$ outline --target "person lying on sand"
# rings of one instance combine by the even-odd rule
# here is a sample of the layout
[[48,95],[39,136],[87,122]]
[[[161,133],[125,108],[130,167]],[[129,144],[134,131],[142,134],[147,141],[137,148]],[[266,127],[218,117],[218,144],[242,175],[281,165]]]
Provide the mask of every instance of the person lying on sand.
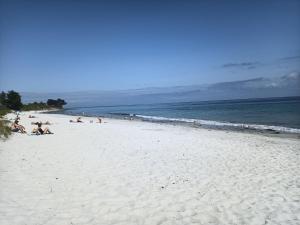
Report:
[[68,122],[73,122],[82,123],[83,121],[82,122],[81,117],[78,117],[76,121],[72,120],[71,120]]
[[19,119],[15,120],[13,124],[11,126],[11,131],[14,132],[18,132],[20,131],[22,133],[26,133],[25,128],[25,127],[19,124],[19,120],[17,120]]
[[[48,121],[44,122],[46,123],[42,123],[42,125],[50,125],[52,124]],[[41,122],[31,122],[32,125],[37,125]]]
[[35,116],[29,115],[28,118],[37,118]]
[[36,125],[39,127],[33,129],[32,132],[33,133],[37,134],[37,135],[41,134],[39,135],[48,134],[53,134],[49,129],[47,126],[45,129],[42,129],[42,122],[38,122]]

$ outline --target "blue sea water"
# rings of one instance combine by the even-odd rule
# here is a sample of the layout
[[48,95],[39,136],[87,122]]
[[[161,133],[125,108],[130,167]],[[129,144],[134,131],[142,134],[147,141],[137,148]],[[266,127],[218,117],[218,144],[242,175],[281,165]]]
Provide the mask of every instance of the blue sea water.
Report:
[[230,127],[234,127],[243,129],[272,130],[281,132],[300,133],[300,97],[288,97],[284,98],[251,99],[241,100],[210,101],[202,102],[188,102],[174,103],[152,104],[127,105],[105,106],[78,107],[74,108],[66,108],[63,113],[74,115],[99,116],[125,118],[139,118],[143,120],[153,121],[174,122],[190,123],[209,126]]

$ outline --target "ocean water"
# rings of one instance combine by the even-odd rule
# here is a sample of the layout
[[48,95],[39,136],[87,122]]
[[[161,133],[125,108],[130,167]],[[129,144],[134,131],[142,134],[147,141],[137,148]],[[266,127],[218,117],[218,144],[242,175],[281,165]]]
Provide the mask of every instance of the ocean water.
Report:
[[243,100],[232,100],[218,101],[171,103],[155,104],[124,105],[108,106],[96,106],[86,107],[66,108],[63,112],[64,114],[93,116],[98,116],[122,118],[138,118],[142,120],[153,121],[186,123],[196,125],[212,126],[227,128],[251,129],[256,130],[263,130],[293,133],[300,133],[300,97],[288,97],[284,98],[251,99]]

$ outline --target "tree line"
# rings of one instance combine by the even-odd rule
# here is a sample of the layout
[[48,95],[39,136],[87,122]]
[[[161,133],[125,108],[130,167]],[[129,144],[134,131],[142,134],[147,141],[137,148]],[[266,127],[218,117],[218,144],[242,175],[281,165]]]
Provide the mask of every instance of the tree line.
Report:
[[21,99],[21,95],[17,92],[16,92],[12,90],[7,92],[2,91],[0,95],[0,107],[1,109],[20,110],[28,111],[29,110],[37,110],[55,108],[59,108],[59,109],[63,108],[63,106],[67,104],[64,100],[59,98],[55,100],[56,99],[48,99],[46,103],[44,102],[36,102],[25,104],[22,103]]

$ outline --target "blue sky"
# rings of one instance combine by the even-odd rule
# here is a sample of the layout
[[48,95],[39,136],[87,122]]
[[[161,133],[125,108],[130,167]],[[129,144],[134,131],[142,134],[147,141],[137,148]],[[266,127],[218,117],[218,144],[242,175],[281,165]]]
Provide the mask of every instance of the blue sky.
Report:
[[300,70],[300,1],[181,1],[92,1],[67,0],[55,1],[32,1],[0,0],[0,90],[8,90],[44,92],[131,89],[136,88],[202,84],[265,77],[276,77]]

